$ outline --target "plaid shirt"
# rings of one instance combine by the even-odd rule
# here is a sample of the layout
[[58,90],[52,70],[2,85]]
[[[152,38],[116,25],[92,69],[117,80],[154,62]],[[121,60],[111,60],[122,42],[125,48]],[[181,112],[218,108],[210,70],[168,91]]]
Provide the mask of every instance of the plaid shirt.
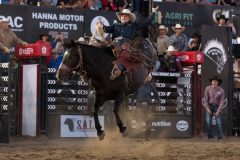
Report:
[[0,29],[0,51],[3,51],[5,47],[9,48],[9,49],[13,47],[17,44],[23,44],[24,42],[24,41],[17,37],[17,35],[10,29],[6,30],[8,31],[2,31],[4,30]]
[[221,111],[224,104],[224,91],[221,87],[217,86],[214,90],[212,87],[213,86],[210,86],[206,87],[204,95],[204,106],[205,108],[209,108],[209,104],[219,105],[218,109],[219,113]]
[[175,49],[179,51],[186,51],[188,47],[188,39],[186,35],[181,33],[178,38],[177,36],[176,38],[176,34],[174,34],[170,37],[169,41],[169,45],[174,46]]

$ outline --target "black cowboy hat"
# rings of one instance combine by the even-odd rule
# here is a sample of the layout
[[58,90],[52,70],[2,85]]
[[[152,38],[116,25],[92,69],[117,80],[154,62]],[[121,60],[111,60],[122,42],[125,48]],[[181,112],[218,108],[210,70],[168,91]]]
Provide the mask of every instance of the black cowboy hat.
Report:
[[218,22],[220,19],[225,19],[223,20],[228,21],[228,18],[224,17],[226,16],[222,14],[216,18]]
[[39,39],[42,39],[42,37],[47,36],[45,37],[51,38],[51,36],[50,35],[46,33],[43,33],[39,35]]
[[218,81],[219,85],[222,83],[222,79],[217,76],[214,76],[208,80],[210,81],[211,83],[213,79],[214,80]]

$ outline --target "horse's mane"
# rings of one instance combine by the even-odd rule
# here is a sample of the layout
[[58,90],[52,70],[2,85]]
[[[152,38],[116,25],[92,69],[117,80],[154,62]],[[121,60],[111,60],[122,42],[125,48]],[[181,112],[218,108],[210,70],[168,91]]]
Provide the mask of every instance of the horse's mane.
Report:
[[[102,52],[98,52],[101,53],[102,53],[106,55],[112,57],[110,58],[114,58],[114,56],[111,48],[106,46],[107,47],[103,46],[105,47],[101,47],[85,44],[81,43],[77,43],[77,45],[80,45],[82,49],[85,49],[101,51]],[[90,54],[94,52],[89,53],[91,52],[87,52]],[[97,53],[93,53],[96,54],[97,54]]]

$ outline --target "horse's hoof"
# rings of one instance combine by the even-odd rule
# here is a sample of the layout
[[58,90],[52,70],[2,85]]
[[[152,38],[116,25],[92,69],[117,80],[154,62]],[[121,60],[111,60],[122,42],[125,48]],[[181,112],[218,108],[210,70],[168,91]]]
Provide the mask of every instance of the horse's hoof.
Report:
[[105,136],[105,132],[103,131],[99,136],[98,134],[99,141],[102,141],[103,140]]
[[127,132],[126,127],[123,127],[121,131],[122,135],[122,137],[126,137],[128,135]]

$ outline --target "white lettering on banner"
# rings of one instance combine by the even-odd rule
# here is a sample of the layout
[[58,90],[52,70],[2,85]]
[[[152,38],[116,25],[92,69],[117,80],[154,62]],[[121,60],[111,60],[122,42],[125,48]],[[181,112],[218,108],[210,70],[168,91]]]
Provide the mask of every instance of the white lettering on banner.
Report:
[[59,20],[68,21],[74,21],[77,22],[75,21],[84,22],[84,16],[82,15],[70,15],[60,14],[59,16]]
[[[23,27],[23,18],[18,16],[14,18],[10,16],[8,16],[4,18],[6,18],[9,20],[9,24],[11,28],[19,28]],[[0,16],[0,19],[3,18],[5,17],[4,16]]]
[[188,122],[184,120],[181,120],[177,122],[176,127],[179,131],[186,131],[189,127],[189,126]]
[[33,54],[33,48],[23,48],[25,49],[21,48],[19,49],[19,53],[17,54],[21,55],[25,54],[23,55],[28,55]]
[[39,25],[40,28],[43,29],[54,29],[58,30],[56,29],[67,30],[76,30],[78,29],[77,24],[73,24],[69,23],[70,24],[66,23],[60,23],[44,22],[40,22]]
[[155,127],[171,127],[171,122],[162,121],[158,121],[156,122],[152,122],[152,126]]
[[38,19],[53,20],[58,20],[57,17],[57,15],[56,14],[48,13],[37,13],[33,12],[32,15],[32,19]]

